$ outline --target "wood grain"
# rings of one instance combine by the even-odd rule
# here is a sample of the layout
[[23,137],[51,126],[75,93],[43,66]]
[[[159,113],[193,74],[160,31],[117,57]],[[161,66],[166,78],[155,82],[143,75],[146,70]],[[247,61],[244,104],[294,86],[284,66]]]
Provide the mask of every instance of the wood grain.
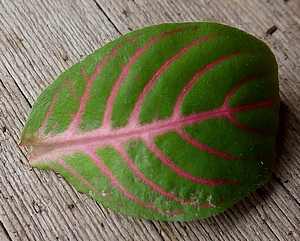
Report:
[[[53,0],[49,1],[35,0],[0,0],[0,240],[85,240],[173,240],[300,240],[300,63],[300,2],[296,0],[275,0],[271,1],[251,0],[228,0],[224,1],[214,0],[124,0],[120,1],[100,0]],[[276,164],[270,181],[226,211],[214,217],[190,222],[159,222],[127,217],[121,214],[114,213],[84,195],[77,192],[62,178],[53,172],[36,170],[28,167],[27,150],[18,146],[20,132],[28,115],[30,108],[39,94],[61,73],[88,54],[112,40],[132,30],[163,22],[181,22],[183,21],[216,21],[240,28],[256,36],[266,42],[276,55],[279,66],[281,105],[278,135]],[[265,32],[274,25],[278,28],[271,36]]]

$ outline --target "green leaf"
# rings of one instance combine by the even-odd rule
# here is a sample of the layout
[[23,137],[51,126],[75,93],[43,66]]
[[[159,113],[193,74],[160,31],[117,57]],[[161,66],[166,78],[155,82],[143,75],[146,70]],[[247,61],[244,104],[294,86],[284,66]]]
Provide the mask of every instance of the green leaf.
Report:
[[253,36],[234,28],[215,23],[178,23],[157,25],[132,32],[100,48],[59,76],[40,96],[34,105],[22,133],[21,145],[29,147],[30,164],[37,168],[54,170],[62,175],[79,191],[85,193],[115,211],[122,212],[128,215],[157,220],[189,220],[207,217],[221,212],[266,182],[271,173],[278,122],[279,91],[278,87],[277,64],[273,54],[265,44]]

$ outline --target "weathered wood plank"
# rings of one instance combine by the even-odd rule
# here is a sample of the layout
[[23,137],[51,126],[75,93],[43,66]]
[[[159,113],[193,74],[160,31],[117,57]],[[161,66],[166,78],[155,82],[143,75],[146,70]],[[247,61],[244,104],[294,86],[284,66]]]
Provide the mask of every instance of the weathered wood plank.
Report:
[[[296,240],[300,238],[300,162],[300,150],[299,146],[300,134],[300,61],[300,2],[295,0],[285,1],[281,0],[263,1],[230,0],[226,1],[212,0],[169,0],[165,1],[153,0],[125,0],[121,1],[95,0],[84,1],[72,0],[33,1],[33,0],[19,1],[1,0],[0,5],[0,197],[0,240],[173,240]],[[214,217],[192,222],[153,222],[136,218],[132,218],[111,212],[84,195],[78,193],[62,178],[53,172],[41,171],[30,168],[27,164],[26,150],[18,147],[19,135],[32,104],[45,87],[53,81],[59,74],[91,52],[113,39],[132,30],[163,22],[178,22],[181,21],[216,21],[238,27],[257,36],[266,42],[274,52],[279,63],[280,85],[282,103],[281,114],[281,121],[278,133],[278,152],[273,174],[269,182],[225,212]],[[267,29],[275,24],[278,29],[271,35],[266,34]]]

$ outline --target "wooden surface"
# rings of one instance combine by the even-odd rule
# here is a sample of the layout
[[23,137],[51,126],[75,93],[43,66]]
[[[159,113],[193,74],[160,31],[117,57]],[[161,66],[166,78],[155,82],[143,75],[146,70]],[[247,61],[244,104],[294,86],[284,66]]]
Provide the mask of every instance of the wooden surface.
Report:
[[[57,240],[61,241],[70,240],[249,240],[300,240],[300,118],[300,0],[294,0],[152,0],[122,0],[118,1],[100,0],[0,0],[0,240]],[[242,29],[256,36],[266,42],[276,55],[279,65],[281,105],[276,162],[270,181],[228,210],[214,217],[190,222],[159,222],[127,217],[111,212],[84,195],[77,192],[62,178],[53,172],[36,170],[28,166],[27,149],[18,147],[19,136],[32,104],[39,94],[61,73],[88,54],[112,40],[132,30],[163,22],[180,22],[182,21],[215,21],[228,24]],[[271,35],[265,33],[274,24],[278,29]]]

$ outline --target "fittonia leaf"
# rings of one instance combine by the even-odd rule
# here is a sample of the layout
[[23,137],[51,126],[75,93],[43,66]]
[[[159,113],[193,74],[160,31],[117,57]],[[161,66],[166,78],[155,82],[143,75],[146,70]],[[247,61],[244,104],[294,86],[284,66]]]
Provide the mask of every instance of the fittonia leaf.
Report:
[[263,184],[270,176],[274,155],[275,139],[278,122],[279,93],[276,61],[270,49],[261,41],[246,33],[234,28],[214,23],[179,23],[154,26],[131,32],[97,50],[59,76],[40,96],[33,107],[22,134],[21,145],[29,147],[31,165],[37,168],[54,170],[62,175],[78,190],[89,195],[114,211],[120,211],[128,215],[161,220],[190,220],[214,215],[224,210]]

